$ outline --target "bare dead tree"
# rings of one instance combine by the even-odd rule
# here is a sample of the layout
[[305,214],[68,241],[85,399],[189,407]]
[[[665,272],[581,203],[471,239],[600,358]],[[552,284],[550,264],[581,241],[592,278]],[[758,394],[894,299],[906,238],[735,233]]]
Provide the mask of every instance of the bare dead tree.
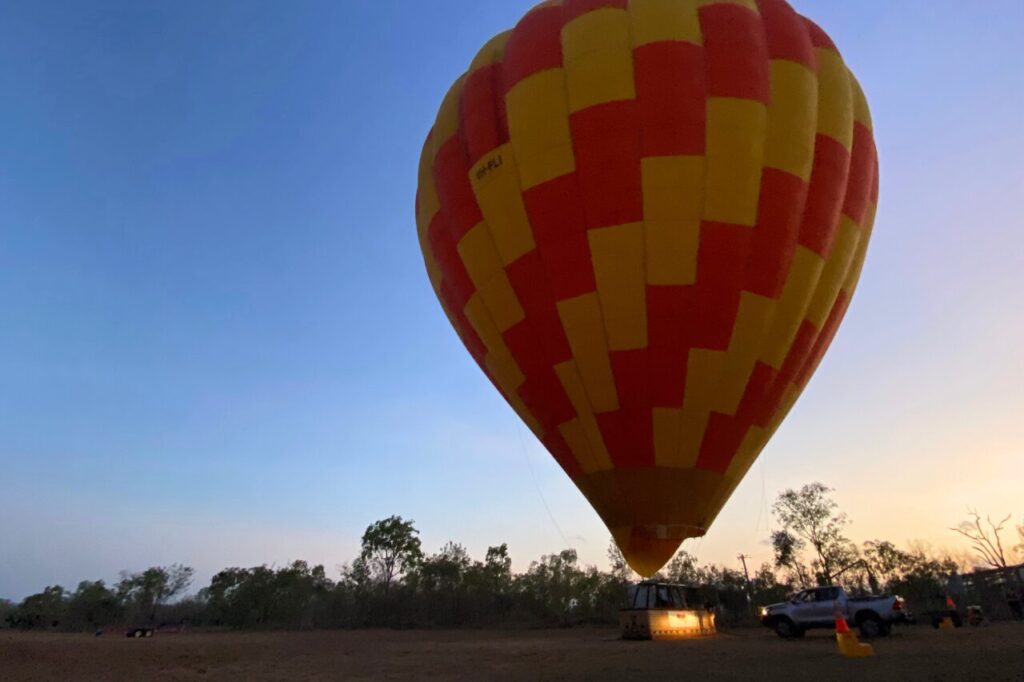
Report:
[[997,524],[993,522],[990,516],[986,516],[987,529],[983,524],[980,514],[975,509],[968,509],[968,514],[974,521],[965,521],[951,530],[969,539],[975,552],[986,562],[994,568],[1006,568],[1008,564],[1000,535],[1012,515],[1008,515]]
[[1020,542],[1015,548],[1015,549],[1018,554],[1018,559],[1024,562],[1024,521],[1022,521],[1020,525],[1016,528]]

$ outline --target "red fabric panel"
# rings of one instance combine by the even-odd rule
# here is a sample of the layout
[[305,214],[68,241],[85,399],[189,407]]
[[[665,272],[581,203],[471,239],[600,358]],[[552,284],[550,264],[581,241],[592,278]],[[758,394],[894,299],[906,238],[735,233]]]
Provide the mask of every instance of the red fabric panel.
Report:
[[575,417],[576,413],[564,390],[558,377],[553,368],[549,367],[544,370],[532,373],[526,380],[519,390],[520,396],[531,412],[544,427],[546,432],[556,430],[559,425]]
[[651,407],[674,408],[679,408],[683,405],[688,361],[688,352],[684,349],[665,350],[653,348],[648,350],[648,366]]
[[547,432],[542,440],[543,444],[556,461],[570,478],[575,478],[583,473],[580,467],[568,446],[558,431]]
[[[504,96],[499,96],[500,88],[501,64],[491,64],[475,71],[467,77],[460,102],[461,131],[468,153],[470,165],[475,164],[482,157],[508,141],[507,124],[504,120]],[[500,103],[501,111],[496,107]]]
[[829,136],[819,134],[816,138],[813,167],[805,210],[799,236],[798,243],[827,258],[830,252],[838,227],[841,208],[845,200],[847,179],[849,174],[850,154],[839,142]]
[[746,426],[742,421],[730,416],[712,412],[702,441],[696,466],[700,469],[724,473],[728,468],[746,433]]
[[437,191],[441,206],[441,211],[451,232],[451,237],[457,245],[464,235],[483,220],[483,216],[478,205],[469,180],[469,172],[470,168],[460,141],[457,134],[443,144],[437,153],[434,163],[434,173]]
[[719,4],[701,7],[699,14],[705,44],[709,95],[715,97],[732,97],[756,100],[768,104],[771,96],[770,67],[765,33],[759,14],[745,7],[731,4]]
[[575,175],[568,174],[532,188],[523,193],[524,202],[545,267],[554,301],[560,301],[594,291],[596,287],[586,230],[585,218]]
[[649,387],[648,350],[615,351],[610,353],[610,362],[615,380],[620,407],[627,408],[643,409],[649,406]]
[[513,31],[506,47],[504,62],[504,87],[509,88],[528,76],[546,69],[560,67],[562,63],[561,34],[563,23],[561,6],[550,6],[535,9],[522,18]]
[[621,409],[615,412],[597,414],[596,418],[611,460],[616,468],[636,468],[653,466],[655,462],[653,432],[653,417],[650,408],[641,409]]
[[723,223],[705,222],[701,226],[700,240],[698,253],[697,294],[694,307],[685,318],[692,325],[688,331],[688,346],[716,350],[726,350],[731,336],[739,306],[740,292],[743,285],[745,265],[752,235],[751,228]]
[[753,293],[776,299],[781,294],[792,261],[801,222],[809,184],[787,172],[770,168],[763,168],[757,220],[752,237],[752,247],[747,266],[745,289]]
[[818,25],[809,19],[802,17],[811,41],[814,47],[835,50],[837,49],[833,41]]
[[859,225],[863,223],[869,203],[874,180],[873,176],[875,168],[875,150],[870,131],[863,124],[857,123],[854,127],[854,136],[846,197],[843,212]]
[[804,65],[815,71],[817,67],[816,55],[803,19],[785,0],[756,0],[759,9],[766,36],[769,55],[771,59],[782,59],[794,61]]
[[576,166],[576,176],[588,229],[637,222],[643,220],[643,204],[640,159],[640,139],[636,103],[632,101],[617,101],[593,106],[571,115],[570,122]]
[[706,143],[706,97],[707,91],[703,48],[698,45],[680,41],[651,43],[634,49],[635,78],[639,121],[642,132],[642,156],[681,155],[704,155]]

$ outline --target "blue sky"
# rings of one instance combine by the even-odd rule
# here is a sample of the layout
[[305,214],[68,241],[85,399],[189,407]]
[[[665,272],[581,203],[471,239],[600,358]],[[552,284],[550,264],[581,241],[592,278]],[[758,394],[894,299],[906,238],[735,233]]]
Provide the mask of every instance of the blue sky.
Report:
[[[487,38],[514,23],[531,1],[343,2],[254,3],[27,2],[5,8],[0,32],[0,279],[0,596],[20,597],[49,583],[72,584],[160,563],[183,562],[198,567],[202,580],[219,567],[303,558],[333,566],[354,556],[365,525],[392,512],[415,519],[429,551],[454,538],[480,557],[488,544],[509,541],[517,569],[570,543],[590,563],[602,563],[609,538],[596,516],[474,366],[445,320],[423,273],[412,211],[419,150],[443,94]],[[844,327],[805,396],[705,539],[688,545],[703,560],[729,562],[740,550],[766,561],[767,505],[779,490],[817,479],[832,485],[855,522],[852,535],[956,544],[948,531],[969,504],[1021,517],[1020,472],[1024,464],[1024,239],[1019,197],[1024,193],[1024,59],[1020,51],[1024,5],[1017,1],[795,1],[833,36],[872,103],[882,167],[881,208],[864,278]]]

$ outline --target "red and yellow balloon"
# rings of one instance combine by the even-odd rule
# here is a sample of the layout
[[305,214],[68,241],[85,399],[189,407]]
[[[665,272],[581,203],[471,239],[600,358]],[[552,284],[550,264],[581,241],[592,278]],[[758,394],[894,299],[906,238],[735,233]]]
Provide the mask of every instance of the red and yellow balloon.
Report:
[[878,172],[871,120],[864,95],[828,35],[781,0],[566,0],[542,3],[485,45],[447,94],[423,149],[416,206],[419,238],[431,282],[450,321],[478,364],[591,503],[638,574],[651,575],[671,557],[685,538],[703,535],[805,386],[837,331],[860,275],[877,204]]

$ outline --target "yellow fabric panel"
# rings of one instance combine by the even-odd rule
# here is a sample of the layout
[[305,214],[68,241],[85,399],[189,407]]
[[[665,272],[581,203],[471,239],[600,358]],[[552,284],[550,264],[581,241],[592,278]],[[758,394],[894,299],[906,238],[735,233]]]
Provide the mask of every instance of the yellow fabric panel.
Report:
[[714,97],[707,100],[707,161],[704,218],[710,221],[752,226],[756,223],[764,154],[764,145],[767,122],[767,107],[758,101],[734,98]]
[[696,221],[645,221],[644,225],[646,241],[646,282],[652,285],[686,285],[695,283],[699,242],[700,223]]
[[484,301],[498,331],[503,333],[524,319],[525,313],[509,280],[506,273],[501,271],[477,289]]
[[467,73],[470,73],[478,69],[491,64],[497,63],[503,60],[505,49],[512,32],[513,31],[509,30],[495,36],[484,45],[479,51],[471,63]]
[[700,221],[703,216],[705,183],[705,158],[700,156],[660,156],[643,158],[641,162],[644,220],[666,221],[687,220]]
[[589,230],[588,235],[592,260],[608,343],[608,348],[612,351],[640,349],[647,347],[646,288],[644,265],[645,241],[643,223],[634,223],[625,225]]
[[688,467],[696,466],[704,434],[706,429],[718,379],[723,370],[726,354],[722,352],[703,349],[692,349],[689,353],[687,374],[683,406],[681,444],[680,453],[673,466]]
[[492,320],[483,300],[478,292],[472,296],[465,306],[464,312],[470,324],[480,337],[489,352],[484,362],[492,372],[495,380],[506,395],[514,395],[517,388],[524,382],[525,378]]
[[589,449],[595,465],[600,469],[607,469],[612,467],[610,456],[607,451],[603,438],[594,415],[586,389],[575,361],[569,361],[555,366],[555,371],[580,420],[581,427],[589,445]]
[[512,358],[510,354],[490,353],[485,358],[485,365],[505,395],[514,395],[516,391],[526,379]]
[[499,272],[503,272],[503,264],[497,252],[485,223],[481,222],[464,235],[457,245],[457,250],[464,265],[472,281],[477,289]]
[[476,199],[489,229],[502,263],[507,266],[536,247],[520,189],[518,168],[511,144],[506,143],[481,159],[470,172],[470,179]]
[[605,7],[586,12],[565,24],[562,30],[561,37],[563,60],[566,64],[576,61],[592,53],[613,49],[631,50],[632,46],[629,19],[626,10],[610,7]]
[[681,449],[682,421],[682,409],[658,408],[653,408],[653,425],[656,466],[675,466]]
[[460,123],[459,115],[460,109],[460,100],[465,81],[465,75],[462,75],[450,88],[441,104],[433,129],[432,140],[435,152],[446,142],[457,133]]
[[569,115],[563,69],[557,68],[542,71],[527,77],[512,87],[506,96],[506,106],[512,146],[519,171],[521,188],[525,190],[546,181],[574,171],[575,167],[568,115]]
[[703,41],[698,12],[698,6],[696,0],[630,0],[628,6],[634,47],[660,41],[683,41],[702,45]]
[[824,259],[806,247],[798,245],[794,254],[794,258],[780,297],[774,318],[759,359],[775,369],[780,369],[799,329],[825,264]]
[[705,160],[703,156],[661,156],[643,158],[641,162],[646,245],[646,263],[647,283],[654,285],[685,285],[695,283],[700,222],[703,213]]
[[557,309],[591,406],[595,414],[619,409],[617,393],[609,357],[601,309],[598,294],[594,292],[558,302]]
[[710,416],[710,412],[706,410],[691,409],[687,407],[683,409],[681,436],[681,448],[674,463],[669,463],[665,465],[681,468],[690,468],[695,467],[699,459],[700,449]]
[[788,172],[809,182],[813,165],[818,100],[817,81],[815,74],[802,64],[787,60],[772,60],[771,65],[771,85],[772,101],[768,108],[768,130],[765,145],[765,166]]
[[725,476],[738,484],[767,442],[768,433],[761,427],[753,426],[746,433],[737,452],[726,471]]
[[527,407],[517,393],[506,397],[510,405],[516,413],[524,422],[531,431],[536,435],[538,439],[542,439],[545,435],[545,431]]
[[869,131],[873,130],[873,125],[869,107],[867,100],[859,83],[852,73],[848,71],[848,75],[853,91],[853,96],[854,120],[859,123],[865,126]]
[[559,426],[559,431],[584,473],[591,473],[599,469],[591,453],[589,443],[585,434],[580,419],[576,418]]
[[841,219],[833,249],[827,261],[815,291],[805,318],[819,330],[823,327],[834,305],[840,289],[846,278],[860,242],[862,230],[844,214]]
[[852,147],[854,111],[854,97],[848,70],[838,53],[831,49],[820,48],[816,50],[818,64],[819,102],[818,107],[818,132],[831,137],[838,141],[849,151]]
[[764,336],[770,326],[777,304],[777,300],[742,291],[738,312],[724,363],[724,370],[714,388],[714,396],[710,406],[712,410],[724,414],[735,415],[750,378],[762,346]]
[[440,209],[440,202],[434,179],[432,166],[435,156],[432,141],[424,144],[420,159],[418,171],[418,183],[417,198],[418,202],[417,221],[417,228],[420,235],[425,235],[431,222]]
[[613,8],[602,8],[582,14],[565,25],[562,30],[562,43],[570,112],[575,112],[600,103],[635,98],[634,72],[628,13],[624,10]]
[[755,12],[759,12],[756,2],[756,0],[697,0],[699,6],[702,7],[721,4],[731,4],[745,7]]

